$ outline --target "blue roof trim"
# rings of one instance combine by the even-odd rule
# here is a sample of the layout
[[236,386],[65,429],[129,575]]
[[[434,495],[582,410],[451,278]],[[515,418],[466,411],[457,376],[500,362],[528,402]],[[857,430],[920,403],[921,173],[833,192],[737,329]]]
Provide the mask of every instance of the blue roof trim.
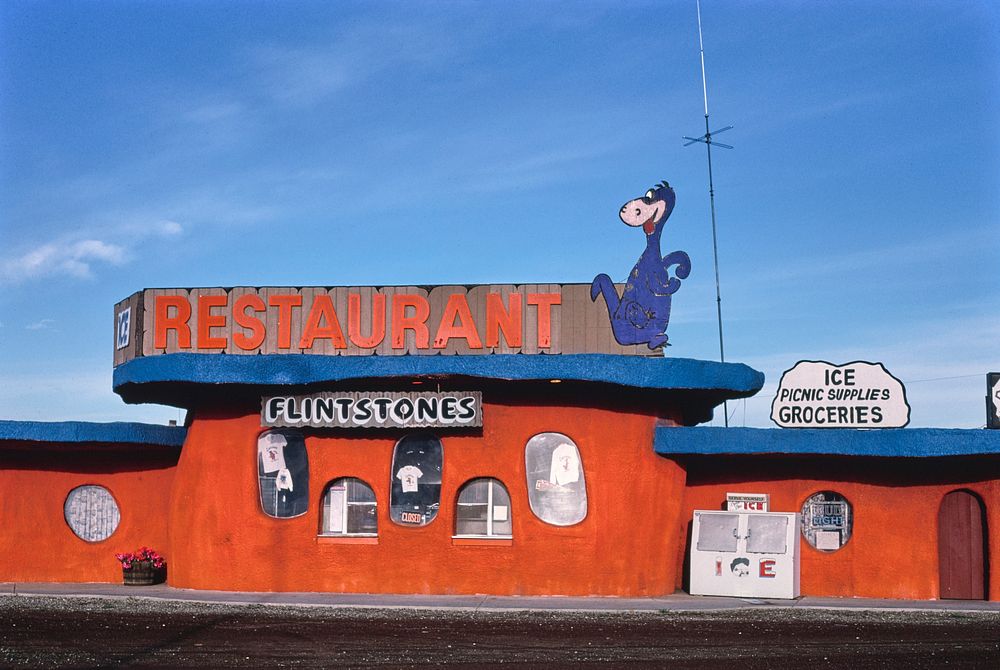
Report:
[[116,392],[128,384],[183,382],[204,384],[299,385],[359,379],[397,378],[433,375],[452,375],[505,380],[542,380],[553,379],[607,383],[648,389],[717,391],[725,398],[745,397],[757,392],[764,384],[763,374],[745,365],[678,358],[652,358],[599,354],[538,355],[406,356],[329,356],[297,354],[240,355],[179,353],[137,358],[114,369],[113,385]]
[[0,441],[25,441],[59,443],[116,443],[179,447],[183,445],[188,430],[183,427],[124,422],[109,423],[16,421],[2,420],[0,424]]
[[881,457],[935,457],[992,454],[1000,455],[1000,430],[966,429],[884,429],[868,430],[846,429],[767,429],[700,427],[685,428],[661,427],[656,429],[653,450],[660,454],[675,455],[746,455],[781,454],[870,456]]

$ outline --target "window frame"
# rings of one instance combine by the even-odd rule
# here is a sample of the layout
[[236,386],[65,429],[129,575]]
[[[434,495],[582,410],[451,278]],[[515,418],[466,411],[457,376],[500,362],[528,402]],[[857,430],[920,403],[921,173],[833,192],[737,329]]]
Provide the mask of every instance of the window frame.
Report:
[[[415,529],[427,527],[438,517],[441,505],[444,464],[444,445],[439,435],[429,432],[417,432],[402,436],[394,445],[389,475],[389,521],[398,526]],[[430,481],[417,484],[413,491],[406,491],[398,476],[402,469],[410,466],[417,467],[415,463],[420,463],[421,473],[418,477],[429,476]],[[432,502],[427,503],[418,500],[419,508],[406,509],[409,505],[406,495],[418,493],[420,487],[432,487],[436,489]],[[433,458],[421,460],[412,457],[414,447],[407,442],[415,442],[419,446],[419,440],[427,440],[437,455]],[[418,514],[422,517],[420,522],[402,520],[404,514]],[[401,456],[408,457],[401,462]]]
[[[333,480],[324,487],[320,505],[320,529],[317,537],[332,538],[350,537],[361,538],[378,538],[378,506],[377,495],[372,487],[365,481],[357,477],[345,476]],[[344,483],[345,494],[342,515],[343,531],[326,530],[330,516],[327,511],[327,499],[331,489],[340,482]],[[352,532],[348,531],[349,507],[353,506],[370,506],[374,508],[376,528],[375,532]],[[356,482],[365,486],[372,494],[375,499],[373,502],[354,502],[349,498],[350,482]]]
[[[533,434],[526,442],[524,448],[525,476],[529,507],[534,517],[543,523],[556,527],[566,528],[578,525],[586,520],[590,512],[590,504],[587,485],[587,475],[582,452],[576,440],[562,432],[549,430]],[[560,444],[552,447],[544,446],[547,441],[561,442],[573,447],[577,465],[577,479],[564,484],[551,483],[551,461]],[[558,500],[552,497],[553,492],[539,488],[540,483],[557,484],[558,488],[569,488],[573,496],[572,506],[566,505],[559,509]],[[546,460],[539,461],[538,456],[544,449]]]
[[[843,549],[854,536],[854,526],[855,516],[854,505],[849,497],[833,489],[820,489],[805,497],[801,506],[800,523],[800,533],[807,546],[814,550],[823,554],[833,554]],[[846,518],[843,526],[836,527],[835,531],[839,536],[839,546],[835,548],[821,548],[817,546],[815,537],[817,532],[834,532],[834,527],[816,527],[811,523],[812,505],[819,505],[836,504],[843,504]],[[815,500],[823,495],[824,500]],[[825,499],[832,495],[833,499]]]
[[[467,481],[458,489],[455,500],[455,531],[451,538],[456,539],[480,539],[513,540],[513,524],[512,501],[508,490],[501,480],[491,477],[477,477]],[[481,506],[485,504],[487,508],[486,534],[480,534],[458,533],[459,518],[458,506]],[[493,531],[496,522],[494,518],[494,485],[499,486],[506,495],[508,504],[508,520],[511,526],[511,532],[507,534],[499,534]],[[471,485],[481,481],[487,482],[487,503],[475,502],[461,502],[461,497],[464,491]]]
[[[309,512],[309,482],[310,476],[309,451],[303,431],[297,428],[273,427],[261,431],[257,434],[255,444],[255,457],[257,473],[257,494],[258,508],[265,517],[280,521],[298,518],[303,516]],[[264,437],[271,434],[278,434],[285,438],[287,445],[283,448],[283,457],[287,457],[284,451],[289,445],[289,437],[293,437],[301,443],[303,462],[303,477],[298,484],[301,495],[294,495],[297,499],[305,503],[301,512],[285,516],[268,513],[264,500],[264,494],[263,481],[268,480],[276,480],[277,475],[269,476],[263,469],[261,441]],[[275,499],[277,500],[278,490],[275,483]],[[277,512],[277,501],[274,508]]]

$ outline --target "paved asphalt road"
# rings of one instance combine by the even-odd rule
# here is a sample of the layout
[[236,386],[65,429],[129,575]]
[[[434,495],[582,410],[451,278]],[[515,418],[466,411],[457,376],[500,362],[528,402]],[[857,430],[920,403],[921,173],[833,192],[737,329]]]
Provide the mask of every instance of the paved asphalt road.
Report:
[[261,667],[454,668],[513,667],[577,668],[581,667],[680,668],[932,668],[1000,668],[1000,611],[923,611],[781,608],[692,611],[510,611],[350,608],[175,602],[143,598],[111,598],[0,595],[0,667],[53,668],[168,667],[172,668]]

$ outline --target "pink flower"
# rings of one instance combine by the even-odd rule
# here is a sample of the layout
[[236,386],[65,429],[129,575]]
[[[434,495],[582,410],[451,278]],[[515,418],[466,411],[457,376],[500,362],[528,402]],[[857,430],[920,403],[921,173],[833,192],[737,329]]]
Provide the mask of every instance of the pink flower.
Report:
[[157,551],[145,546],[141,546],[136,552],[118,553],[114,554],[117,561],[119,561],[124,569],[131,569],[135,563],[151,563],[153,567],[159,569],[165,567],[166,563],[165,559]]

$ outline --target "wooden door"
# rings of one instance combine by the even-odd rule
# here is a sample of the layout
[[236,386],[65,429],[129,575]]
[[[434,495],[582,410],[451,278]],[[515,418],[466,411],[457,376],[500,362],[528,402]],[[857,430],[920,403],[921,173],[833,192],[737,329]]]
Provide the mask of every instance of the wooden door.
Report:
[[948,493],[942,501],[939,512],[938,544],[940,585],[940,599],[986,599],[986,541],[984,506],[980,498],[972,492],[959,490]]

